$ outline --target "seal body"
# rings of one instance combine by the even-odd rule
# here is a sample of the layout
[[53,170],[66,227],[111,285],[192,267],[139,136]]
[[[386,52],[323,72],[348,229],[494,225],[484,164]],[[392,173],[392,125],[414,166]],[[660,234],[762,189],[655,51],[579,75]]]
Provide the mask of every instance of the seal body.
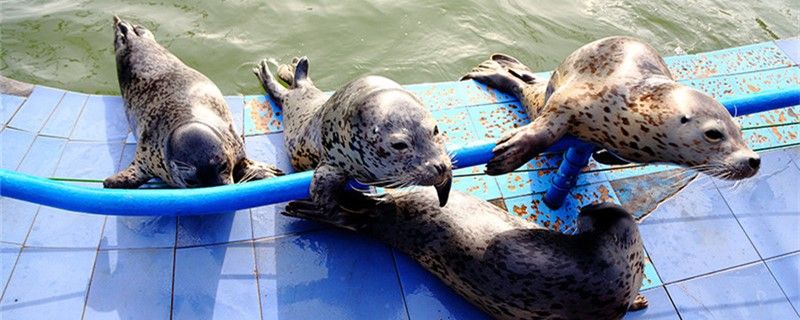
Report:
[[740,128],[722,105],[710,96],[674,81],[664,61],[652,47],[635,39],[626,37],[611,37],[592,42],[576,50],[559,65],[547,83],[536,78],[527,67],[513,57],[497,53],[466,75],[463,79],[472,79],[514,94],[521,101],[532,120],[530,124],[518,129],[502,138],[494,150],[495,156],[487,166],[487,173],[495,175],[509,172],[519,167],[566,134],[572,135],[599,145],[625,160],[644,163],[664,162],[687,166],[723,179],[741,179],[753,176],[760,166],[760,157],[744,143]]
[[314,211],[312,203],[300,201],[291,202],[286,208],[286,215],[319,221],[368,234],[406,253],[466,299],[497,319],[619,319],[629,309],[646,308],[646,299],[638,294],[643,278],[643,247],[636,223],[628,212],[613,204],[594,205],[583,208],[579,214],[577,234],[569,235],[543,228],[514,216],[480,199],[455,191],[451,193],[449,203],[444,207],[435,206],[435,195],[427,189],[398,195],[390,195],[370,203],[346,200],[333,215]]
[[219,89],[207,77],[187,66],[156,42],[151,32],[143,27],[130,24],[115,17],[115,48],[118,78],[129,121],[139,142],[132,165],[104,181],[104,186],[110,188],[137,188],[155,176],[173,187],[196,187],[229,184],[235,182],[260,179],[282,174],[276,167],[246,159],[242,139],[235,131],[231,114]]
[[434,186],[439,192],[441,205],[446,203],[452,179],[452,165],[441,135],[431,113],[424,107],[419,99],[396,83],[386,78],[375,76],[364,77],[348,83],[328,98],[323,92],[314,86],[308,75],[308,59],[300,58],[293,61],[292,65],[280,67],[278,72],[281,80],[290,84],[289,88],[282,87],[270,72],[265,60],[254,71],[267,92],[284,111],[285,141],[294,167],[298,170],[315,169],[310,191],[313,199],[321,205],[331,209],[335,204],[335,194],[344,187],[348,178],[353,178],[364,184],[385,187],[401,187],[413,185]]

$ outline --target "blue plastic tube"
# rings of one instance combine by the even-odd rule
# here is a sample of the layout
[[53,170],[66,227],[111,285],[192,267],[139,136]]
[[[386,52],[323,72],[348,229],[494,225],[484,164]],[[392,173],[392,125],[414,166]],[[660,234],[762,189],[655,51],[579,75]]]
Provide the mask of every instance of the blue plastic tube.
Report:
[[[105,189],[84,187],[23,174],[7,170],[0,170],[0,196],[13,198],[53,207],[75,211],[99,214],[137,216],[151,216],[162,215],[173,216],[213,214],[307,198],[312,172],[303,172],[270,179],[226,186],[192,189]],[[786,107],[800,104],[800,88],[791,88],[784,90],[753,94],[743,98],[729,99],[721,101],[732,114],[741,115]],[[462,168],[486,163],[493,156],[491,151],[495,145],[494,141],[483,141],[474,144],[450,148],[455,157],[456,166]],[[561,151],[580,142],[573,138],[565,138],[548,151]]]

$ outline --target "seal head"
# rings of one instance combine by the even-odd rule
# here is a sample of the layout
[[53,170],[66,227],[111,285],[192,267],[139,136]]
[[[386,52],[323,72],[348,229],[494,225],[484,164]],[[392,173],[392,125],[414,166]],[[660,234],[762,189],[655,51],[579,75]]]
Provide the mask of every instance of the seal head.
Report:
[[212,127],[200,122],[189,122],[178,127],[170,134],[165,153],[173,182],[179,187],[188,188],[202,186],[213,186],[224,185],[233,183],[233,161],[225,150],[219,132]]
[[[341,143],[337,143],[334,139],[323,139],[323,143],[330,142],[330,157],[335,158],[353,157],[362,160],[364,165],[357,167],[353,174],[355,178],[371,185],[386,187],[404,187],[414,185],[435,187],[439,196],[440,205],[446,205],[452,182],[452,166],[451,159],[444,146],[444,138],[431,114],[413,94],[401,89],[384,89],[375,91],[356,100],[356,110],[348,121],[353,127],[350,135],[343,135]],[[358,140],[366,140],[369,148],[364,150],[342,148],[346,145],[359,145]],[[379,79],[368,79],[368,81],[383,81]]]

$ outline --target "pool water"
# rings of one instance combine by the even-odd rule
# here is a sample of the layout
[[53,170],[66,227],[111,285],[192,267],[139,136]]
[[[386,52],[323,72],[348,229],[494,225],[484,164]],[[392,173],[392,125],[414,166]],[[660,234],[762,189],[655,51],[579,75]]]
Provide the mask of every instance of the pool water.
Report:
[[692,53],[800,35],[800,3],[796,0],[751,1],[677,0],[643,2],[628,0],[568,0],[557,2],[505,1],[338,1],[335,5],[319,1],[195,1],[190,5],[180,1],[164,1],[133,4],[123,1],[0,1],[0,73],[18,80],[89,93],[118,94],[112,43],[111,16],[115,14],[150,28],[161,43],[191,66],[206,74],[227,94],[254,94],[262,91],[249,69],[264,56],[284,61],[296,55],[307,55],[311,61],[311,75],[322,89],[332,90],[361,74],[383,74],[403,84],[455,80],[492,52],[505,52],[517,56],[536,71],[552,69],[572,50],[592,40],[611,35],[630,35],[645,39],[665,55]]

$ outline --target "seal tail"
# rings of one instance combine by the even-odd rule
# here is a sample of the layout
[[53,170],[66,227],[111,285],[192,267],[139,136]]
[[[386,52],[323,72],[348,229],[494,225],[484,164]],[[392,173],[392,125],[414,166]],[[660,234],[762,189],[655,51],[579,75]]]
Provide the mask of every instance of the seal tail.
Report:
[[515,58],[504,54],[493,54],[489,59],[481,63],[459,80],[465,80],[472,79],[502,91],[512,93],[522,99],[522,91],[525,86],[542,83],[530,70],[530,69]]
[[309,81],[308,76],[308,61],[307,57],[303,56],[297,62],[294,66],[294,82],[295,86],[299,86]]

